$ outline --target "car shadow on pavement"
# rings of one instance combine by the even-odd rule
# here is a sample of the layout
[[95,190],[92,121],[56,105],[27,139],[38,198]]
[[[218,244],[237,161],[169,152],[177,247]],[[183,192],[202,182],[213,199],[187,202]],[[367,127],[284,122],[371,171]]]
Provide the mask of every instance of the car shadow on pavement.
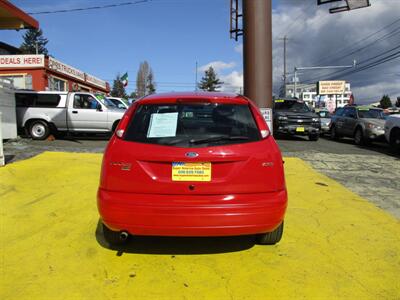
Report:
[[[335,141],[335,142],[343,144],[352,145],[357,148],[376,152],[390,156],[395,158],[400,159],[400,153],[396,153],[393,149],[390,148],[389,144],[386,143],[382,141],[377,141],[364,145],[356,145],[353,138],[341,138]],[[326,139],[331,139],[328,137],[326,137]]]
[[61,140],[65,140],[78,143],[81,143],[80,140],[91,140],[95,141],[99,140],[100,141],[104,140],[108,140],[111,138],[111,134],[107,133],[102,134],[100,133],[67,133],[69,134],[61,133],[55,135],[56,139]]
[[308,141],[308,137],[306,136],[302,136],[290,135],[276,134],[278,135],[274,135],[274,139],[277,140],[297,141]]
[[210,254],[226,253],[242,251],[252,248],[255,244],[255,238],[253,235],[245,236],[223,237],[177,237],[147,236],[130,236],[126,243],[122,245],[110,245],[105,240],[103,234],[101,221],[99,219],[95,233],[97,242],[104,248],[111,250],[117,251],[117,256],[121,256],[123,253],[140,254],[153,254],[176,255]]

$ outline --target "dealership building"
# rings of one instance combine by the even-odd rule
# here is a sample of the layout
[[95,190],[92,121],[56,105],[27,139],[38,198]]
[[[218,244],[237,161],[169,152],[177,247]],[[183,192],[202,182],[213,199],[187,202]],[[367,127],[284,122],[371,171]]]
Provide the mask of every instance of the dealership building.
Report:
[[24,89],[40,91],[46,90],[53,91],[82,91],[108,94],[110,90],[109,84],[105,81],[71,66],[52,57],[43,55],[27,55],[14,54],[10,55],[0,55],[0,78],[6,78],[12,80],[15,88],[20,89]]

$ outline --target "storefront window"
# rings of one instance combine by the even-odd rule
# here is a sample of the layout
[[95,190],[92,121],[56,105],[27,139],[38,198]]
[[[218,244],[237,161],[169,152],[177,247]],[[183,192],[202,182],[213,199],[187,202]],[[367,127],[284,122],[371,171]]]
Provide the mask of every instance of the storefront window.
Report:
[[12,81],[15,88],[18,89],[32,89],[32,78],[30,75],[24,76],[26,75],[0,75],[3,79],[4,78],[8,79]]
[[66,91],[68,90],[67,85],[67,81],[60,79],[55,77],[49,76],[49,82],[48,86],[49,90],[56,91]]

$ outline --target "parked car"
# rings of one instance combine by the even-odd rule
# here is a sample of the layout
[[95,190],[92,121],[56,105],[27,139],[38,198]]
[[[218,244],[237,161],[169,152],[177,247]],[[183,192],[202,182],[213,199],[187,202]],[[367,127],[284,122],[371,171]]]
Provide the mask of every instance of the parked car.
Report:
[[321,125],[319,116],[314,112],[302,101],[295,99],[275,99],[273,113],[274,134],[295,135],[307,135],[311,141],[317,141],[319,137]]
[[17,110],[17,123],[20,128],[24,128],[34,140],[43,140],[47,138],[51,132],[61,131],[66,132],[111,132],[115,129],[122,117],[125,111],[111,108],[102,103],[91,93],[75,92],[71,93],[65,92],[47,92],[22,91],[15,93]]
[[387,118],[385,124],[385,136],[391,147],[396,151],[400,151],[400,115],[398,114],[396,115],[392,115],[388,117]]
[[330,130],[331,117],[331,113],[327,110],[323,109],[316,113],[319,115],[320,119],[321,126],[321,130],[320,134],[322,135],[324,134],[328,134]]
[[281,153],[258,108],[250,101],[242,96],[231,94],[202,92],[198,93],[178,93],[151,95],[134,102],[127,111],[117,128],[104,153],[98,197],[98,208],[103,225],[104,238],[111,244],[123,242],[130,235],[185,236],[226,236],[256,234],[258,242],[262,244],[275,244],[281,239],[285,212],[287,204],[287,197]]
[[331,138],[335,140],[341,137],[352,137],[357,145],[367,144],[374,141],[383,140],[384,136],[384,132],[385,116],[382,109],[362,106],[347,106],[342,108],[338,108],[334,115],[332,117],[330,131],[331,129]]
[[107,99],[113,103],[117,108],[123,109],[127,109],[129,106],[124,100],[123,98],[113,97],[108,96]]

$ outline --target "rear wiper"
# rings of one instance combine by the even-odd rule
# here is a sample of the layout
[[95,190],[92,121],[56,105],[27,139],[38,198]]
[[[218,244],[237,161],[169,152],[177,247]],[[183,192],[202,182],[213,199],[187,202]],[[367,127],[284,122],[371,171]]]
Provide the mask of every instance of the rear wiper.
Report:
[[248,140],[249,138],[250,137],[242,136],[217,136],[213,137],[200,139],[193,139],[189,140],[189,143],[192,144],[198,144],[223,141],[229,140],[227,141],[242,140]]

